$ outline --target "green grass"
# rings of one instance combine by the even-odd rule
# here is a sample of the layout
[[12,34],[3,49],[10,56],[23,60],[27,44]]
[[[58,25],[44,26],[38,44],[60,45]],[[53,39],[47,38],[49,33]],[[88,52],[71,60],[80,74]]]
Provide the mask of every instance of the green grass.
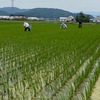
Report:
[[13,44],[15,43],[16,44],[18,43],[23,44],[24,42],[24,45],[28,43],[28,45],[29,45],[36,42],[37,43],[42,44],[38,42],[42,41],[40,42],[45,42],[50,43],[54,41],[58,41],[58,44],[61,40],[62,42],[65,41],[69,42],[76,41],[79,39],[82,40],[89,38],[89,39],[95,36],[95,37],[99,37],[99,31],[100,33],[99,26],[99,25],[90,24],[90,25],[85,24],[83,25],[83,29],[78,29],[77,27],[79,26],[76,24],[68,24],[68,29],[65,30],[63,29],[58,28],[60,27],[60,23],[40,22],[30,22],[30,23],[32,26],[31,32],[24,32],[23,26],[23,22],[2,22],[1,20],[0,25],[1,23],[0,27],[1,31],[0,32],[0,38],[1,44],[4,43],[9,43],[9,42]]
[[[23,26],[23,21],[0,21],[0,79],[0,86],[1,90],[0,93],[0,99],[5,100],[39,100],[46,99],[55,100],[59,100],[67,98],[66,100],[74,100],[79,97],[83,98],[89,98],[93,87],[95,83],[100,72],[100,71],[98,70],[100,65],[99,60],[100,40],[100,25],[98,24],[89,24],[83,23],[83,27],[82,29],[78,29],[78,24],[76,23],[67,23],[68,28],[66,29],[60,29],[60,22],[35,22],[29,21],[29,23],[32,27],[31,31],[29,32],[25,32]],[[95,62],[99,63],[97,64],[99,65],[95,65]],[[88,82],[93,81],[93,84]]]

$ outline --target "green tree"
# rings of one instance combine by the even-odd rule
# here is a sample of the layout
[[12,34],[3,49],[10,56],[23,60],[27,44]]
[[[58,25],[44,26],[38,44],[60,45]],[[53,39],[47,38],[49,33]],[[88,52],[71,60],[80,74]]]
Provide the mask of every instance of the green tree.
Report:
[[89,15],[87,15],[82,12],[80,12],[77,16],[76,14],[76,18],[75,18],[78,23],[80,21],[85,22],[89,22],[90,18]]

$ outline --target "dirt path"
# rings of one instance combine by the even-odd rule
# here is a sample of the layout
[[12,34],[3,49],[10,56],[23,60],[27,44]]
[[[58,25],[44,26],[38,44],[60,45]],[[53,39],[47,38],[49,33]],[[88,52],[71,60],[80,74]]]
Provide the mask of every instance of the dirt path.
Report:
[[91,100],[100,100],[100,76],[96,83],[93,90],[91,97]]

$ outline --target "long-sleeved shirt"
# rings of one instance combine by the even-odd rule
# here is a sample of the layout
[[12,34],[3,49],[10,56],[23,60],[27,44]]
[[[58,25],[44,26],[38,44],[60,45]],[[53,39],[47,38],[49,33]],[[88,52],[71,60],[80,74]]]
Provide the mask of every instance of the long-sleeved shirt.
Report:
[[24,22],[24,27],[29,27],[29,24],[26,22]]

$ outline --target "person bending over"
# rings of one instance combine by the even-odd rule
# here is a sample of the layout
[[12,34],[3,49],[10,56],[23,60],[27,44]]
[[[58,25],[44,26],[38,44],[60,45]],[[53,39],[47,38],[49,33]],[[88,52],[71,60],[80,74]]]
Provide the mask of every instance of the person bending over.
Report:
[[25,22],[24,23],[24,31],[28,31],[26,30],[30,31],[30,27],[29,23]]

